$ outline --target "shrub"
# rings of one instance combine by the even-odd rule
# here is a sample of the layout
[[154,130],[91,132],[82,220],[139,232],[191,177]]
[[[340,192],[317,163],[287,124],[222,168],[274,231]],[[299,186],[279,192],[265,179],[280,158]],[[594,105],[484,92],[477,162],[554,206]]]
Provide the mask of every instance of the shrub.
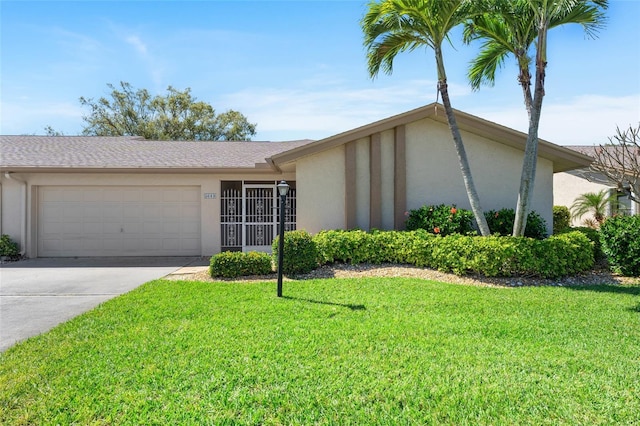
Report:
[[538,276],[548,278],[555,278],[589,270],[594,264],[593,243],[581,232],[564,233],[541,240],[524,237],[495,236],[485,237],[455,234],[444,237],[432,234],[422,229],[414,231],[375,231],[368,233],[361,231],[323,231],[313,238],[317,242],[319,262],[323,264],[335,262],[404,263],[437,269],[458,274],[475,273],[487,276]]
[[430,251],[428,244],[430,239],[435,238],[434,234],[429,233],[425,230],[421,229],[414,231],[383,231],[375,230],[368,233],[361,230],[346,231],[342,230],[336,230],[322,231],[313,237],[317,247],[319,264],[327,264],[336,262],[357,264],[365,262],[372,263],[408,263],[426,266]]
[[[315,242],[310,234],[302,229],[293,231],[285,232],[284,237],[283,268],[282,273],[287,276],[308,273],[317,268],[318,264],[318,251]],[[277,266],[279,243],[279,237],[276,237],[272,244],[272,250],[274,262]]]
[[407,218],[405,222],[405,226],[408,231],[423,229],[431,233],[442,235],[444,236],[456,233],[461,234],[467,234],[473,231],[472,223],[473,215],[471,211],[463,209],[459,209],[454,205],[448,205],[442,204],[437,206],[423,206],[418,209],[410,210]]
[[553,233],[557,234],[562,232],[569,228],[571,223],[571,215],[568,207],[564,206],[553,206]]
[[572,228],[567,228],[559,233],[576,232],[580,232],[584,234],[593,244],[594,248],[594,256],[596,261],[603,260],[605,257],[601,245],[601,236],[600,232],[596,229],[589,227],[574,227]]
[[234,278],[239,276],[258,275],[264,275],[271,274],[273,271],[271,260],[271,256],[267,253],[254,251],[250,252],[232,252],[228,251],[214,255],[210,260],[209,272],[212,277],[217,277]]
[[[512,209],[507,209],[505,208],[498,211],[492,210],[485,212],[485,216],[487,220],[491,233],[507,236],[512,234],[515,217],[515,211]],[[547,235],[546,226],[546,222],[536,211],[530,211],[527,217],[527,223],[525,229],[524,236],[537,239],[544,239]]]
[[12,258],[19,256],[19,249],[17,243],[12,240],[9,235],[3,234],[0,237],[0,256],[4,256]]
[[602,225],[600,231],[602,242],[602,249],[608,260],[611,267],[615,272],[628,276],[640,276],[640,216],[619,216],[606,219]]

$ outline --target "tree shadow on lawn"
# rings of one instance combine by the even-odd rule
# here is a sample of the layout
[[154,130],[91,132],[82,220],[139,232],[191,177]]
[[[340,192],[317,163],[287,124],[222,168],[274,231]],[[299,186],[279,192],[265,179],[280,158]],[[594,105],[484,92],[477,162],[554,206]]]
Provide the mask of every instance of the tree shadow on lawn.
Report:
[[[640,296],[640,285],[634,284],[629,285],[619,284],[605,284],[601,285],[565,286],[569,289],[579,291],[591,291],[601,293],[624,294],[635,296]],[[636,305],[626,308],[628,311],[640,313],[640,301]]]
[[628,294],[636,296],[640,296],[640,285],[634,284],[629,285],[621,284],[604,284],[600,285],[568,285],[564,287],[566,288],[578,291],[589,291],[601,293]]
[[282,296],[283,299],[293,300],[306,302],[310,303],[342,307],[347,308],[353,311],[366,310],[366,306],[361,304],[348,304],[332,302],[324,301],[320,301],[311,299],[294,297],[290,296]]

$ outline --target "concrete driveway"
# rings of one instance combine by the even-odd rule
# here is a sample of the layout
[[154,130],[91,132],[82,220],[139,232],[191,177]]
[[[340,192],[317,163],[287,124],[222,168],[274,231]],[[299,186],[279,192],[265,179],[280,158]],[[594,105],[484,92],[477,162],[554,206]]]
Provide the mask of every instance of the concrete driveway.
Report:
[[91,258],[31,259],[15,262],[8,262],[0,265],[0,353],[19,341],[44,332],[65,321],[93,308],[102,302],[129,291],[148,281],[166,276],[186,266],[198,266],[207,264],[206,259],[178,257],[172,258],[153,258]]

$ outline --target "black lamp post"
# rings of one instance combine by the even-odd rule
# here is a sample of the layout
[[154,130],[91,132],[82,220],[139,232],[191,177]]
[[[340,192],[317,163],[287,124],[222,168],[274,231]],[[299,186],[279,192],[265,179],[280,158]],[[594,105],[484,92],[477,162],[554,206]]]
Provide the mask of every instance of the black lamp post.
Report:
[[280,219],[278,254],[278,264],[277,293],[277,297],[282,297],[282,288],[283,274],[282,270],[283,266],[284,237],[285,215],[285,207],[286,197],[289,189],[289,185],[283,179],[277,186],[280,197]]

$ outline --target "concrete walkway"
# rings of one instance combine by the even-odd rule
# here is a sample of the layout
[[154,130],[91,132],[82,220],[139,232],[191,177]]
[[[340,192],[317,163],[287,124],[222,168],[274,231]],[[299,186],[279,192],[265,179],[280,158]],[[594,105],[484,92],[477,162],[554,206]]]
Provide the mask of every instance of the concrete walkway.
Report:
[[132,290],[145,282],[175,273],[186,276],[201,270],[208,263],[208,259],[190,257],[162,258],[92,258],[30,259],[0,264],[0,352],[5,350],[17,342],[47,331],[59,324],[93,308],[107,300]]

